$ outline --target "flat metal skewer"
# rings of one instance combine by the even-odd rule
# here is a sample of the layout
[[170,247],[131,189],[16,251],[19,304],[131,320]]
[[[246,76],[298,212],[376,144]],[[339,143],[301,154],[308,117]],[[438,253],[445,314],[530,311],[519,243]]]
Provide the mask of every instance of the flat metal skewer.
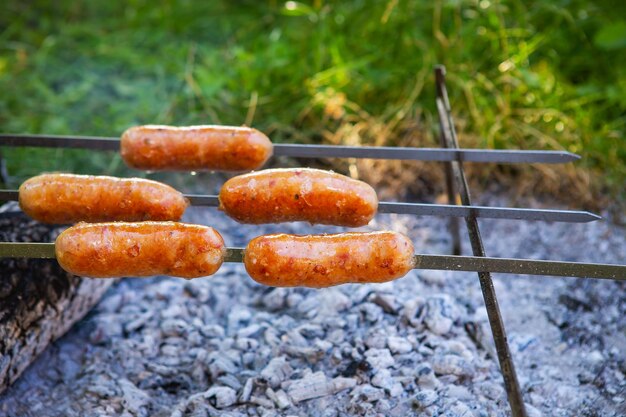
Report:
[[[446,255],[435,255],[415,254],[414,259],[415,264],[414,269],[423,269],[498,273],[549,276],[590,278],[607,279],[626,281],[626,265],[586,263],[539,260]],[[54,243],[0,242],[0,258],[30,258],[51,259],[56,258]],[[241,263],[245,252],[244,248],[226,248],[225,262]]]
[[[351,158],[434,161],[494,162],[495,163],[547,163],[551,164],[572,162],[581,159],[579,155],[564,151],[516,150],[455,149],[435,148],[395,147],[355,146],[331,145],[285,144],[275,143],[274,148],[274,156],[286,156],[304,158]],[[84,136],[69,136],[18,134],[0,134],[0,146],[18,146],[66,148],[117,151],[120,147],[120,140],[116,138]]]
[[[379,202],[378,213],[391,213],[430,216],[461,217],[478,217],[483,218],[561,222],[582,223],[594,221],[601,219],[598,215],[585,211],[577,211],[542,209],[512,208],[505,208],[478,206],[464,206],[418,203],[390,202]],[[209,195],[185,194],[191,205],[215,207],[219,206],[219,199],[217,195]],[[17,201],[20,193],[16,190],[0,190],[0,201]]]

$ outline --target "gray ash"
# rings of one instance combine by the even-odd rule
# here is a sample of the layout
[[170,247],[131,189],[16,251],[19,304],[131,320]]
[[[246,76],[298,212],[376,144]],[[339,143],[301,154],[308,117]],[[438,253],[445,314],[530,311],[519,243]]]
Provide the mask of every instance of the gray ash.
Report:
[[[0,396],[0,414],[64,416],[107,415],[176,417],[205,416],[378,416],[438,415],[474,417],[510,414],[476,274],[413,270],[407,277],[384,285],[350,285],[320,290],[302,289],[269,289],[252,282],[241,265],[225,264],[215,276],[188,281],[161,277],[121,281],[88,316],[42,356],[13,387]],[[625,415],[626,359],[626,330],[624,285],[612,281],[546,278],[496,274],[494,281],[529,416]],[[488,256],[518,257],[623,263],[626,259],[626,230],[606,223],[568,225],[498,221],[480,221]],[[303,234],[338,231],[342,229],[301,224],[250,226],[236,224],[214,209],[191,208],[184,220],[217,227],[229,246],[243,246],[251,237],[274,232]],[[407,232],[421,253],[446,253],[450,244],[446,219],[380,215],[369,227]],[[511,202],[499,199],[481,203],[507,207]],[[463,253],[470,253],[467,241]]]

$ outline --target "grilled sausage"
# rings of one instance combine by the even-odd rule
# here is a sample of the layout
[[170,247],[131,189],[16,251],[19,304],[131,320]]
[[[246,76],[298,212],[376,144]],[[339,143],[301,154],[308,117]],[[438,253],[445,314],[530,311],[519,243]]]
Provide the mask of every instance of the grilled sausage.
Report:
[[188,204],[181,193],[167,185],[153,181],[138,178],[124,179],[105,176],[93,176],[66,174],[44,174],[32,178],[23,183],[19,189],[19,202],[22,210],[32,218],[44,223],[63,224],[78,222],[165,220],[180,220]]
[[348,283],[368,283],[389,281],[404,276],[413,268],[413,244],[405,235],[393,232],[372,232],[368,233],[348,233],[329,235],[300,236],[283,234],[260,236],[249,242],[245,251],[244,262],[248,274],[256,281],[265,285],[279,287],[291,287],[298,286],[318,288]]
[[172,222],[144,222],[140,223],[110,223],[92,224],[82,223],[67,229],[58,236],[55,245],[56,256],[61,267],[72,274],[97,278],[108,278],[134,276],[168,275],[186,278],[192,278],[212,275],[217,271],[223,262],[225,251],[224,241],[219,233],[210,227]]
[[354,180],[342,175],[331,172],[314,169],[272,169],[241,175],[230,179],[223,186],[219,195],[220,209],[239,222],[255,224],[297,221],[307,221],[311,223],[356,227],[367,225],[376,213],[378,204],[376,193],[372,187],[362,181]]
[[152,170],[208,170],[231,171],[247,171],[260,168],[272,154],[273,146],[269,139],[258,130],[246,127],[206,126],[176,127],[153,125],[133,127],[125,131],[121,139],[121,155],[128,166],[139,169]]

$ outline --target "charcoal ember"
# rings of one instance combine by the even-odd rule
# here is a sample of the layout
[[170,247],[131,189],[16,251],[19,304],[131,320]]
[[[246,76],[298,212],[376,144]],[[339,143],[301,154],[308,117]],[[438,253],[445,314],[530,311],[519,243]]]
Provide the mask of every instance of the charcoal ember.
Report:
[[504,398],[506,394],[503,387],[499,384],[487,381],[482,383],[478,386],[477,391],[486,397],[492,400],[499,400]]
[[332,379],[327,378],[323,372],[317,372],[308,375],[301,379],[289,381],[283,385],[289,395],[293,401],[295,403],[319,397],[330,395],[344,390],[356,386],[356,380],[352,378],[339,377]]
[[530,404],[527,404],[526,402],[525,406],[528,417],[542,417],[543,414],[537,408]]
[[384,329],[374,328],[368,332],[365,338],[364,343],[368,348],[381,349],[385,348],[387,340],[387,335]]
[[419,277],[423,280],[430,284],[435,285],[442,285],[445,283],[446,275],[445,271],[431,270],[424,270],[419,272]]
[[161,324],[161,330],[164,336],[180,336],[185,337],[188,330],[188,324],[184,320],[178,319],[165,319]]
[[234,404],[237,400],[237,395],[235,390],[229,387],[221,386],[211,388],[203,394],[203,397],[209,401],[215,408],[222,409],[228,407]]
[[391,372],[387,369],[379,369],[371,379],[371,385],[382,388],[392,397],[396,397],[402,394],[403,390],[402,384],[398,382],[392,377]]
[[373,369],[383,369],[391,367],[395,365],[395,361],[393,357],[388,349],[370,349],[365,352],[365,356],[366,360]]
[[458,399],[458,400],[465,401],[473,399],[473,395],[467,387],[460,385],[449,385],[445,391],[445,395],[448,397]]
[[356,386],[350,393],[351,398],[352,396],[354,402],[361,402],[363,401],[368,402],[375,402],[385,397],[385,393],[383,389],[375,387],[369,384],[364,384]]
[[470,362],[460,356],[452,354],[444,354],[442,355],[436,355],[432,360],[432,367],[435,373],[441,375],[450,375],[470,377],[474,374],[474,368]]
[[234,361],[232,355],[229,355],[224,352],[211,352],[208,356],[206,363],[208,367],[209,374],[211,375],[212,379],[216,379],[220,376],[224,374],[232,374],[236,373],[239,369],[236,359]]
[[146,313],[137,313],[132,316],[131,320],[126,323],[124,327],[124,332],[131,333],[139,330],[151,319],[152,313],[148,312]]
[[441,384],[435,375],[433,368],[429,363],[425,362],[418,366],[416,373],[416,377],[418,384],[421,388],[430,389],[435,389]]
[[318,296],[319,310],[318,310],[321,315],[333,315],[347,309],[352,305],[352,301],[340,290],[336,288],[330,288],[322,291]]
[[411,342],[404,338],[395,336],[391,336],[387,338],[387,345],[390,351],[395,354],[402,354],[411,352],[413,348]]
[[460,416],[472,416],[476,415],[472,409],[468,405],[463,402],[459,401],[455,401],[442,408],[443,415]]
[[423,328],[424,319],[426,310],[425,301],[422,297],[415,297],[405,301],[402,308],[401,314],[408,324],[417,329],[421,331]]
[[451,297],[447,295],[440,295],[431,297],[426,300],[426,311],[424,321],[427,327],[434,333],[438,335],[444,335],[450,331],[455,321],[460,318],[460,312],[458,308]]
[[377,305],[382,308],[385,313],[392,314],[396,314],[400,308],[400,306],[397,301],[393,294],[388,294],[376,293],[370,298],[372,303]]
[[122,399],[122,404],[125,410],[129,412],[134,416],[149,416],[148,408],[150,401],[150,397],[147,393],[140,389],[127,379],[122,379],[117,381],[117,383],[121,391]]
[[258,340],[259,339],[255,339],[247,337],[238,337],[235,342],[235,348],[242,351],[253,351],[258,348],[260,344]]
[[302,325],[297,328],[298,333],[307,339],[322,338],[326,335],[321,325],[317,324],[312,324],[308,323],[303,325]]
[[[274,408],[274,403],[269,399],[264,397],[256,396],[251,396],[249,400],[250,403],[255,404],[265,409],[269,409]],[[268,410],[263,414],[267,413],[272,414],[273,412]]]
[[238,338],[259,338],[266,328],[257,324],[252,324],[238,330],[236,334]]
[[363,314],[365,321],[371,323],[377,323],[382,319],[383,315],[383,309],[379,306],[373,303],[365,303],[360,306],[361,315]]
[[225,333],[225,331],[223,327],[219,325],[215,324],[210,324],[206,325],[203,325],[199,330],[201,335],[207,338],[220,338],[224,337]]
[[439,399],[439,394],[435,390],[429,389],[425,389],[420,391],[415,395],[414,400],[415,404],[417,408],[426,408],[431,406],[436,403]]
[[248,378],[245,383],[242,390],[240,400],[245,403],[249,401],[254,387],[254,379],[252,378]]
[[281,389],[275,392],[272,388],[268,388],[265,393],[268,398],[272,400],[279,409],[284,409],[289,407],[292,405],[290,400],[286,393]]
[[287,297],[289,293],[289,290],[282,288],[273,288],[266,293],[262,298],[262,303],[264,307],[271,311],[278,311],[285,307],[287,303]]
[[273,358],[268,364],[261,372],[260,375],[266,379],[271,387],[274,388],[278,387],[282,382],[290,377],[293,372],[292,368],[289,364],[284,356],[282,356],[277,358]]

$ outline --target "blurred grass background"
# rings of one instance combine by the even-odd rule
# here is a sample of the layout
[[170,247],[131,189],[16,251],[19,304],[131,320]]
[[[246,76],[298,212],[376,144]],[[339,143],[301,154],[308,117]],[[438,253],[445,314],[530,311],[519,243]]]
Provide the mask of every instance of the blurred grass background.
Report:
[[[473,181],[487,186],[495,181],[520,193],[544,192],[571,199],[575,206],[626,200],[626,2],[578,0],[533,1],[459,0],[440,1],[358,0],[340,2],[218,1],[206,2],[130,0],[123,2],[96,0],[87,2],[3,0],[0,11],[0,127],[1,132],[118,136],[128,127],[139,124],[247,124],[266,132],[275,141],[388,145],[438,146],[433,67],[440,62],[448,68],[448,88],[462,147],[509,149],[563,149],[583,155],[582,161],[564,166],[469,166]],[[2,148],[13,185],[42,171],[60,170],[84,173],[123,173],[119,155],[82,151]],[[440,191],[441,183],[433,164],[360,162],[350,168],[371,182],[394,186],[394,179],[410,184],[412,190]]]

